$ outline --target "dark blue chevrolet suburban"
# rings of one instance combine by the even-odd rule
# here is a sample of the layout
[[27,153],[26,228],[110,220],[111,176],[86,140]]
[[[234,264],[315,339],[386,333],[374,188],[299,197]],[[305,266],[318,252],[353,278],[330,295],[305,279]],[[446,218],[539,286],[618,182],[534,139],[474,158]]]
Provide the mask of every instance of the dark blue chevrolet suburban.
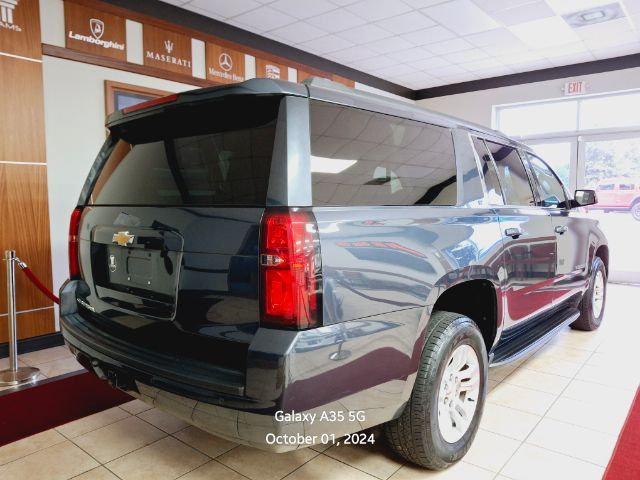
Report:
[[605,236],[582,207],[596,202],[594,191],[580,190],[570,196],[550,167],[529,148],[493,131],[400,102],[315,79],[303,85],[256,78],[239,84],[191,91],[158,99],[114,113],[106,121],[110,134],[93,165],[72,216],[69,239],[70,279],[61,290],[61,322],[65,340],[82,365],[114,386],[220,437],[276,452],[352,437],[352,443],[372,440],[362,430],[383,423],[390,447],[409,461],[436,470],[462,459],[476,434],[486,395],[488,367],[515,360],[568,325],[581,330],[596,330],[603,317],[609,253]]

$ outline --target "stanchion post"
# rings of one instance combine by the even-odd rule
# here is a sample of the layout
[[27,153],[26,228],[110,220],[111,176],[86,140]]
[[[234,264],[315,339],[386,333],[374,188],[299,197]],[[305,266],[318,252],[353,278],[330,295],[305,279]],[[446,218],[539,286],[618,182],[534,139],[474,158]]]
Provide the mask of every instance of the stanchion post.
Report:
[[9,353],[9,367],[11,371],[18,371],[17,339],[17,327],[15,273],[15,264],[16,252],[12,250],[6,250],[5,255],[7,283],[7,301],[8,323]]
[[5,261],[7,281],[7,303],[9,358],[9,368],[4,370],[0,371],[0,386],[14,386],[35,381],[39,373],[38,368],[28,367],[18,367],[17,337],[16,291],[15,280],[15,272],[16,252],[8,249],[5,253]]

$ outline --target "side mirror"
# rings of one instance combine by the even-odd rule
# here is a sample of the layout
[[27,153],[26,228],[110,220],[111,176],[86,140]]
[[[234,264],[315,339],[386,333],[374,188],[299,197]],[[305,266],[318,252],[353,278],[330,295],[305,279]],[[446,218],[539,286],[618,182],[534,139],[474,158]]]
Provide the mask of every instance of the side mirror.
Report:
[[576,190],[575,192],[574,199],[576,206],[584,206],[593,205],[597,203],[597,198],[595,190]]

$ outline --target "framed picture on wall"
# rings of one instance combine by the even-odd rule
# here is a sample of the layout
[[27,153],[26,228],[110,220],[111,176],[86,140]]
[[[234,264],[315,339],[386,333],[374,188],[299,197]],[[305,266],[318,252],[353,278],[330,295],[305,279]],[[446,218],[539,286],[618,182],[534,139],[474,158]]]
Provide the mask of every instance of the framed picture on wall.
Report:
[[105,86],[106,114],[109,115],[115,111],[141,103],[156,98],[169,95],[171,92],[133,85],[105,80]]

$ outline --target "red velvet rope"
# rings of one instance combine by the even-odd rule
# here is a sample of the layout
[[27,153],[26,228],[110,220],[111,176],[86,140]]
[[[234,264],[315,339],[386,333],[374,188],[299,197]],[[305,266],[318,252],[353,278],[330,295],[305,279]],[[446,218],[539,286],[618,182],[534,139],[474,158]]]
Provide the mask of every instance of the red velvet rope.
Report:
[[35,275],[30,269],[30,268],[25,265],[23,269],[21,265],[21,269],[33,284],[45,295],[58,305],[60,302],[59,298],[52,293]]

